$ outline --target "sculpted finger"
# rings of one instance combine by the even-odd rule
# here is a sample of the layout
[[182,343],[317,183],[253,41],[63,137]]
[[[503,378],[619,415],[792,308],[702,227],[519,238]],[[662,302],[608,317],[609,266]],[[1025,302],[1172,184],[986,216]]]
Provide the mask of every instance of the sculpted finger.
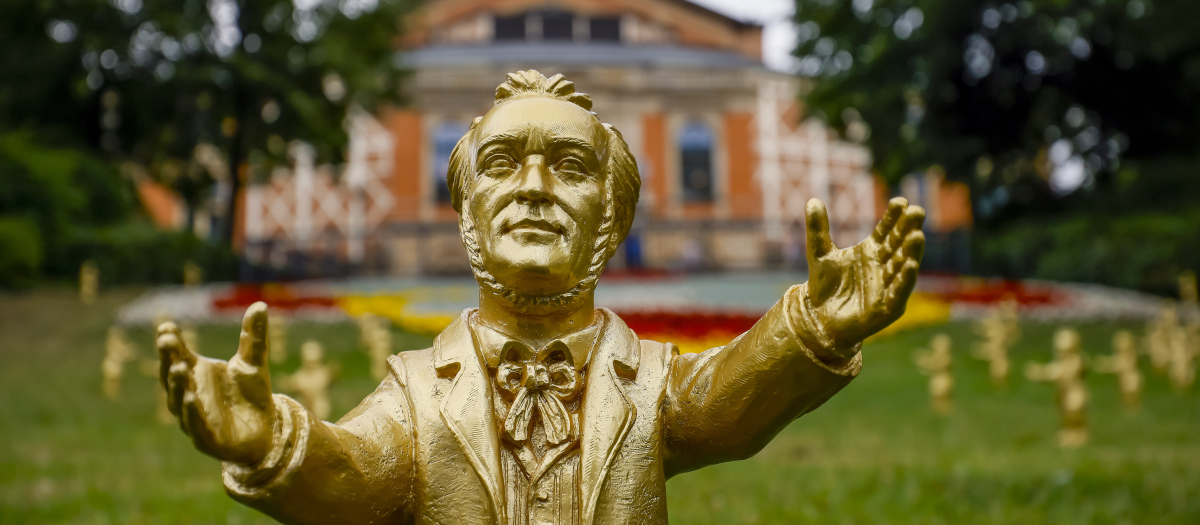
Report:
[[914,260],[908,259],[900,271],[898,277],[891,285],[891,290],[889,294],[889,301],[893,308],[897,310],[898,314],[902,314],[908,299],[915,287],[919,268],[919,264]]
[[166,390],[167,400],[167,404],[169,411],[177,416],[180,416],[180,408],[184,398],[191,389],[192,375],[191,366],[186,362],[180,361],[171,365],[164,376],[164,386]]
[[830,237],[828,213],[825,206],[819,199],[813,198],[808,201],[806,209],[807,250],[810,261],[821,258],[835,248]]
[[884,284],[889,286],[902,269],[907,259],[901,253],[897,253],[888,260],[883,269]]
[[253,304],[248,308],[243,320],[237,355],[245,362],[256,367],[265,367],[268,353],[268,308],[266,303],[260,301]]
[[878,242],[882,243],[895,226],[908,205],[908,201],[903,197],[896,197],[888,201],[887,208],[883,217],[877,225],[873,233],[873,238]]
[[922,231],[917,230],[909,233],[905,239],[902,248],[904,256],[918,263],[922,261],[925,248],[925,237]]
[[921,206],[909,206],[904,212],[899,221],[897,226],[891,233],[888,239],[888,248],[893,251],[899,248],[901,244],[910,233],[915,230],[919,231],[922,227],[926,216],[925,211]]
[[159,335],[156,341],[156,345],[160,358],[160,380],[165,388],[168,370],[177,363],[183,363],[189,367],[197,362],[198,357],[187,348],[179,334],[177,327],[172,323],[164,323],[159,329]]

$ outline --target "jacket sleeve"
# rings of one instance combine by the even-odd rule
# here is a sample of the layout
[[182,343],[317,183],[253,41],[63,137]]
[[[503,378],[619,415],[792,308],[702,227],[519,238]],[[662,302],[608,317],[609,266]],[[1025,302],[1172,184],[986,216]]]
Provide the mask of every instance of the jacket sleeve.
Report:
[[406,393],[394,376],[390,376],[357,407],[335,424],[321,421],[291,398],[276,393],[275,400],[278,415],[272,449],[263,461],[253,467],[225,462],[223,477],[227,493],[236,500],[260,511],[283,523],[303,525],[401,523],[410,521],[414,469],[413,426]]
[[860,342],[852,348],[835,350],[806,305],[806,285],[794,286],[750,329],[725,346],[711,349],[702,353],[678,355],[671,360],[663,407],[663,436],[666,453],[664,467],[668,477],[716,463],[747,458],[757,453],[786,426],[798,417],[817,408],[856,377],[861,368]]

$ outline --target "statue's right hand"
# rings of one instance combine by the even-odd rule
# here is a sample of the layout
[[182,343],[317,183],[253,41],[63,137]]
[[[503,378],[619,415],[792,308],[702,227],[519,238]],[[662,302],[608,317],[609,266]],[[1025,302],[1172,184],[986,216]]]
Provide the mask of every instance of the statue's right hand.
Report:
[[197,355],[185,346],[178,329],[172,322],[158,326],[157,346],[161,360],[160,377],[167,394],[168,408],[179,420],[182,430],[191,437],[197,449],[220,460],[250,465],[257,463],[267,455],[272,443],[276,408],[272,396],[268,366],[267,305],[261,301],[249,307],[244,317],[237,354],[228,362]]

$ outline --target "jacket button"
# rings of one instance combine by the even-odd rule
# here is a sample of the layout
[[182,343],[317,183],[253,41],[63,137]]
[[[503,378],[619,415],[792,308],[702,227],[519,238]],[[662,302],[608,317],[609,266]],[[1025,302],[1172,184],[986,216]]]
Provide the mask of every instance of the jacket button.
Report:
[[550,500],[550,495],[548,491],[543,489],[536,492],[535,497],[539,502],[546,502]]

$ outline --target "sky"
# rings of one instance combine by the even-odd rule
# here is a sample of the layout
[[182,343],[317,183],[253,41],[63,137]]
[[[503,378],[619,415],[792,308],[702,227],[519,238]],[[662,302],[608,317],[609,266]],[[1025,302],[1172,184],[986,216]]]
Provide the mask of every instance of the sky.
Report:
[[794,25],[791,20],[795,8],[794,0],[689,0],[692,2],[739,20],[757,23],[764,26],[763,47],[763,61],[769,68],[792,73],[795,69],[795,58],[790,55],[795,45],[796,36]]

